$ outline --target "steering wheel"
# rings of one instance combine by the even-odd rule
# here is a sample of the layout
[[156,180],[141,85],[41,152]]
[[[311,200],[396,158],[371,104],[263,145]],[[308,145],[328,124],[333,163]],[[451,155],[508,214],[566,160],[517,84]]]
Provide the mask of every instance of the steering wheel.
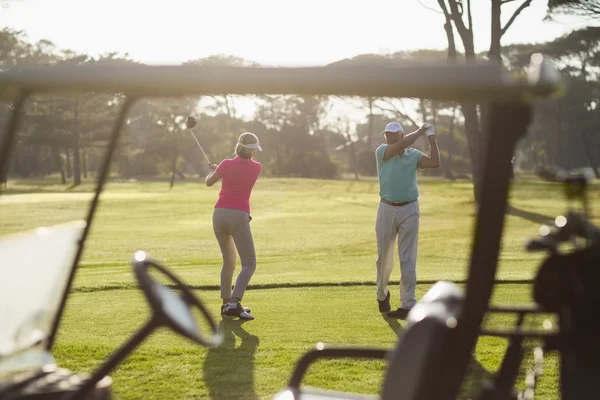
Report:
[[[222,341],[222,337],[218,331],[218,326],[206,307],[181,280],[165,267],[150,259],[144,251],[137,251],[132,262],[135,275],[144,294],[152,310],[152,317],[134,335],[105,361],[76,391],[68,393],[62,397],[69,400],[84,399],[89,392],[111,371],[122,362],[124,358],[134,350],[155,330],[160,327],[167,327],[180,334],[203,346],[210,347],[218,346]],[[201,333],[198,324],[192,312],[193,308],[199,308],[211,330],[211,334],[207,337]],[[183,293],[179,296],[169,288],[159,283],[151,274],[151,270],[156,270],[166,277]]]
[[[212,347],[221,343],[222,338],[218,332],[218,326],[206,307],[181,280],[166,268],[148,257],[144,251],[137,251],[134,256],[133,267],[136,277],[145,296],[153,311],[153,318],[158,325],[166,326],[197,343],[207,347]],[[199,309],[202,313],[210,327],[211,337],[205,337],[200,331],[191,311],[194,307]],[[169,279],[183,293],[178,297],[171,289],[158,283],[150,273],[153,268]]]

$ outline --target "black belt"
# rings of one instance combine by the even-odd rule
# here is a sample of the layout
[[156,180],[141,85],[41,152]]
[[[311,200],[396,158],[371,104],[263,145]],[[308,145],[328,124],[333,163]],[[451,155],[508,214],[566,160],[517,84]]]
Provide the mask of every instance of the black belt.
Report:
[[381,202],[394,206],[404,206],[417,201],[417,199],[405,202],[397,203],[391,202],[386,200],[382,198],[381,197]]

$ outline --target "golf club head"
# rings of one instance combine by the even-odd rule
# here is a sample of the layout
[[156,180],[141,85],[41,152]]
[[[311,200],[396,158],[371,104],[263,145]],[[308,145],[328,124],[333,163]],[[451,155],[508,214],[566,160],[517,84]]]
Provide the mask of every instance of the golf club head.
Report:
[[194,117],[189,116],[186,121],[186,126],[189,130],[190,129],[196,126],[197,121],[196,120]]

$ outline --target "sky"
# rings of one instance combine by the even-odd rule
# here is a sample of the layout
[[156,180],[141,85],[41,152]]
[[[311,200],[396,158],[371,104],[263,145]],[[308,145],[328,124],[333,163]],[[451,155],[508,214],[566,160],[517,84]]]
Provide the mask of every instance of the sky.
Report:
[[[267,65],[292,66],[323,65],[334,61],[364,53],[384,53],[422,48],[446,49],[447,43],[443,28],[444,18],[438,10],[437,0],[304,0],[300,1],[280,0],[211,0],[174,0],[153,2],[148,0],[0,0],[0,25],[25,31],[30,40],[49,39],[62,49],[68,49],[93,55],[115,51],[128,54],[131,58],[150,64],[174,64],[215,54],[231,54]],[[557,22],[544,22],[547,0],[533,0],[532,4],[522,12],[503,39],[503,43],[546,41],[590,23],[570,17],[560,17]],[[477,51],[489,48],[490,28],[490,0],[472,0]],[[522,0],[518,0],[503,6],[503,22],[507,21]]]

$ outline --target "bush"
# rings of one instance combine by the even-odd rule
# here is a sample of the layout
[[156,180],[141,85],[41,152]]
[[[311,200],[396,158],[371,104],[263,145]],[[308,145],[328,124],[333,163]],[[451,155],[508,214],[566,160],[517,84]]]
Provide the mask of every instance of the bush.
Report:
[[338,175],[337,165],[333,162],[325,152],[317,151],[312,151],[305,154],[304,161],[308,168],[308,177],[329,179],[336,178]]
[[289,177],[319,178],[330,179],[338,177],[338,165],[332,161],[328,154],[323,149],[316,149],[305,151],[300,151],[293,148],[287,148],[287,153],[285,156],[273,158],[268,162],[268,172],[270,176]]
[[156,176],[158,173],[158,164],[155,156],[144,152],[139,152],[139,153],[132,155],[129,161],[129,172],[131,176]]

